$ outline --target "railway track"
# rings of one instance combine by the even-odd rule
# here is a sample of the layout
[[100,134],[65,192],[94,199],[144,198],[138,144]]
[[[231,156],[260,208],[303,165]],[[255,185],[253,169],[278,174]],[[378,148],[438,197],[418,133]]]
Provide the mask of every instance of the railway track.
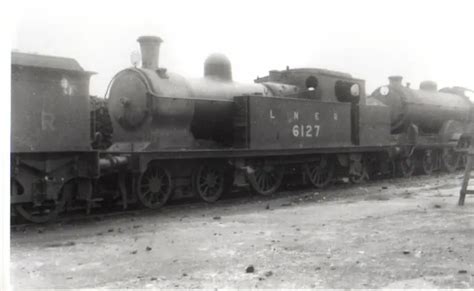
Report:
[[[172,216],[183,209],[199,209],[225,207],[240,205],[255,202],[270,202],[280,198],[293,198],[296,202],[313,194],[312,200],[320,201],[336,199],[340,198],[336,192],[353,187],[367,187],[388,182],[394,185],[407,182],[407,178],[389,178],[372,180],[362,184],[354,185],[347,181],[343,180],[336,181],[333,185],[324,189],[314,189],[302,186],[290,186],[281,191],[269,196],[256,195],[247,189],[239,189],[230,193],[225,197],[215,203],[207,203],[195,198],[190,198],[173,200],[165,207],[159,210],[155,210],[141,207],[138,204],[129,206],[129,209],[123,211],[118,204],[114,209],[100,208],[102,207],[94,208],[92,213],[88,215],[84,214],[84,210],[77,210],[65,213],[59,216],[56,220],[49,222],[40,224],[34,223],[26,223],[12,217],[11,232],[20,232],[28,230],[36,230],[40,231],[45,227],[52,227],[64,225],[84,224],[129,217],[139,217],[160,214],[168,216]],[[420,175],[409,178],[408,181],[415,181],[433,178],[445,178],[451,176],[458,179],[461,172],[449,173],[442,172],[435,175],[429,176]],[[326,196],[325,193],[331,191],[331,196]]]

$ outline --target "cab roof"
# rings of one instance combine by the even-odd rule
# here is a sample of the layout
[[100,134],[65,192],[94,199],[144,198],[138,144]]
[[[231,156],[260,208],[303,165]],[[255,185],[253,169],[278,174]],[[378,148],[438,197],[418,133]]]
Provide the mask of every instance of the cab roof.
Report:
[[90,73],[83,69],[75,59],[69,58],[36,54],[17,52],[11,52],[11,61],[12,65],[20,66],[41,68],[46,69],[50,69],[70,71],[85,73]]

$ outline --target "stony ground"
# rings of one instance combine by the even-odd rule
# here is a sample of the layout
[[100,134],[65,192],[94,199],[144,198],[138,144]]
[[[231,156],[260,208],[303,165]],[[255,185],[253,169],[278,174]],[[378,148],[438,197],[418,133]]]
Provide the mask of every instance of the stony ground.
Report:
[[11,283],[16,288],[223,288],[227,287],[258,288],[474,288],[474,196],[468,196],[464,207],[457,207],[460,182],[459,174],[436,177],[417,177],[406,180],[389,180],[373,182],[357,186],[339,185],[323,191],[307,190],[288,190],[269,198],[244,196],[225,200],[213,205],[198,203],[170,206],[159,212],[141,211],[100,219],[86,219],[40,226],[12,228],[11,251]]

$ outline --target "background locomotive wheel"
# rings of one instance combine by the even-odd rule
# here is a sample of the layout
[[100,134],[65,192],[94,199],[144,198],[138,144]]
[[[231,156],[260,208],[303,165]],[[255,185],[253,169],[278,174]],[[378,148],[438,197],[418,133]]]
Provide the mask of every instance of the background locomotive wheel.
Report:
[[435,159],[432,152],[430,151],[424,151],[421,158],[421,168],[422,174],[429,175],[431,175],[434,169],[435,165]]
[[229,180],[224,166],[216,164],[205,164],[200,166],[199,166],[193,174],[192,181],[192,186],[195,193],[203,200],[207,202],[214,202],[218,200],[222,195],[229,187]]
[[53,201],[44,201],[41,205],[37,206],[32,203],[24,203],[15,205],[15,209],[20,216],[26,220],[33,223],[45,223],[55,219],[63,208],[63,203],[60,201],[57,202]]
[[443,149],[441,156],[441,165],[443,169],[449,173],[453,173],[458,167],[460,155],[453,150],[455,149],[449,148],[445,149]]
[[349,175],[349,179],[351,183],[356,184],[360,184],[364,182],[369,180],[369,176],[366,165],[364,164],[362,164],[362,168],[360,173],[356,174],[353,174]]
[[304,170],[308,177],[312,185],[317,188],[322,188],[328,185],[332,180],[334,173],[334,164],[329,161],[327,157],[323,156],[320,161],[307,163],[304,166]]
[[[60,212],[64,209],[65,202],[62,195],[60,195],[58,201],[45,201],[40,205],[36,205],[32,202],[17,204],[14,205],[14,208],[19,215],[24,219],[30,222],[35,223],[45,223],[50,221],[56,218]],[[11,178],[11,191],[19,192],[23,192],[23,187],[15,180]]]
[[462,153],[462,155],[461,153],[459,157],[458,168],[461,169],[465,169],[466,165],[467,165],[467,161],[468,157],[466,153]]
[[164,168],[150,164],[144,173],[141,174],[139,178],[138,183],[137,197],[141,204],[146,207],[152,209],[157,209],[161,207],[166,203],[170,196],[172,188],[172,184],[170,175],[168,171]]
[[254,172],[250,174],[247,174],[247,178],[251,187],[253,191],[260,195],[269,195],[275,192],[279,188],[282,183],[284,171],[281,167],[273,165],[261,165],[256,167]]
[[355,163],[351,165],[352,169],[350,169],[349,178],[350,182],[354,184],[360,184],[368,180],[369,180],[368,162],[367,158],[363,157],[362,157],[359,163]]
[[399,159],[398,161],[397,159],[397,166],[399,175],[400,175],[405,178],[411,177],[413,175],[415,168],[415,163],[413,155],[411,155],[411,156]]

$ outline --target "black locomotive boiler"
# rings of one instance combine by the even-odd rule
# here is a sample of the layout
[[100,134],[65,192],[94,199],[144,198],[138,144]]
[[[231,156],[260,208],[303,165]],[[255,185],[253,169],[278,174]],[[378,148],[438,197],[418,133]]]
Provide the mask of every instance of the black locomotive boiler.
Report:
[[[287,94],[297,94],[300,88],[290,85],[260,84],[243,84],[232,81],[231,63],[225,56],[217,54],[209,56],[205,63],[204,70],[204,77],[200,79],[188,79],[158,67],[158,56],[161,39],[157,37],[142,37],[138,39],[140,43],[143,57],[142,68],[128,68],[118,73],[111,82],[108,97],[109,110],[114,126],[114,150],[130,150],[132,146],[146,152],[171,148],[195,148],[211,146],[207,142],[200,146],[199,141],[212,140],[223,146],[231,147],[233,143],[232,123],[234,104],[233,97],[244,95],[269,96],[283,96]],[[147,144],[137,144],[143,142]]]

